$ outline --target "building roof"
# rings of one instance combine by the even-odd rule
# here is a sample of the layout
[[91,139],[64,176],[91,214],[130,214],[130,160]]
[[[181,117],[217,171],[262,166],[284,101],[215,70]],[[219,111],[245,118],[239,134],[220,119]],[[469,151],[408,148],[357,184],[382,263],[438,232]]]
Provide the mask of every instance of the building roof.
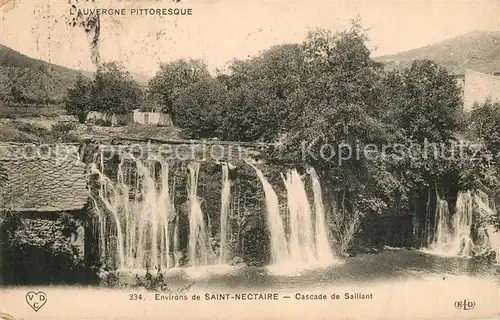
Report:
[[0,171],[7,179],[0,189],[0,211],[7,209],[18,211],[72,211],[82,209],[87,202],[88,194],[85,172],[85,165],[79,159],[76,153],[70,153],[55,155],[43,154],[39,153],[38,156],[32,156],[22,155],[18,152],[0,152]]

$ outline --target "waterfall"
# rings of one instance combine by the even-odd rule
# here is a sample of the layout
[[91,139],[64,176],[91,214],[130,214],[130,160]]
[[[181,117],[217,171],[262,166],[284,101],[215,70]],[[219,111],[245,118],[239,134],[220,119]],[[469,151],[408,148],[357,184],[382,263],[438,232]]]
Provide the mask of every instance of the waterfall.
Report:
[[446,247],[450,243],[451,239],[450,222],[450,214],[447,201],[438,197],[436,210],[435,215],[435,228],[434,237],[433,241],[431,245],[434,249],[439,250]]
[[319,178],[314,168],[310,167],[309,172],[312,181],[312,185],[314,197],[315,219],[316,241],[316,245],[317,255],[318,259],[321,264],[328,264],[332,263],[335,259],[329,244],[327,227],[326,226],[326,218],[322,196],[322,190]]
[[179,234],[179,216],[176,216],[174,222],[174,265],[175,267],[179,267],[180,265],[180,257],[181,251],[180,253]]
[[[220,250],[217,257],[212,248],[212,234],[209,217],[202,212],[201,200],[198,196],[199,163],[189,163],[187,167],[187,216],[189,230],[184,230],[183,216],[176,213],[169,178],[169,163],[163,159],[139,160],[129,153],[122,153],[120,160],[116,167],[106,168],[102,153],[100,159],[96,156],[88,174],[97,178],[99,185],[91,195],[98,221],[99,249],[103,262],[108,263],[110,258],[118,269],[133,269],[158,268],[163,270],[179,266],[185,251],[188,265],[193,267],[206,266],[214,263],[227,264],[230,256],[229,241],[231,234],[230,222],[231,184],[229,175],[230,163],[225,163],[222,167],[222,179],[220,219]],[[282,176],[286,190],[289,219],[286,226],[281,216],[278,195],[259,169],[252,165],[264,189],[267,223],[270,239],[271,263],[275,265],[297,267],[324,265],[332,262],[334,258],[329,244],[325,213],[319,180],[314,168],[309,170],[314,200],[313,207],[309,201],[303,179],[295,169]],[[187,235],[187,243],[182,240]]]
[[321,186],[317,175],[313,168],[309,170],[311,176],[314,196],[314,215],[309,202],[305,187],[301,177],[295,169],[286,173],[286,176],[282,176],[287,193],[287,201],[289,217],[288,221],[289,233],[287,238],[279,210],[278,198],[273,188],[258,168],[250,164],[255,170],[264,190],[267,214],[267,222],[271,237],[271,263],[278,265],[283,264],[298,268],[311,266],[328,265],[335,260],[329,244],[324,207],[321,192]]
[[190,173],[188,185],[189,213],[189,243],[188,248],[190,265],[194,267],[208,265],[212,256],[211,248],[208,237],[201,207],[197,194],[197,188],[200,164],[198,163],[190,163],[188,167],[189,173]]
[[453,232],[451,241],[452,245],[452,254],[468,257],[471,256],[473,246],[473,242],[471,238],[471,232],[473,208],[473,198],[470,191],[459,193],[457,199],[456,208],[456,212],[453,218]]
[[[496,230],[495,226],[491,223],[486,223],[485,227],[479,227],[478,234],[478,245],[481,247],[477,249],[480,250],[484,253],[490,250],[494,251],[496,255],[496,263],[500,266],[500,231]],[[488,221],[490,217],[498,217],[498,212],[495,205],[495,201],[491,199],[488,195],[482,192],[478,192],[475,198],[475,202],[477,206],[480,215]],[[493,221],[496,219],[494,218],[491,220]]]
[[[117,170],[116,183],[102,173],[102,161],[100,171],[95,164],[90,170],[99,177],[100,186],[99,193],[99,199],[94,199],[100,220],[105,218],[105,212],[99,209],[99,203],[103,205],[106,212],[111,215],[113,224],[111,230],[104,225],[100,231],[100,237],[107,240],[116,230],[116,240],[115,247],[108,249],[116,254],[117,268],[144,268],[148,267],[169,268],[173,266],[171,262],[170,251],[171,236],[169,232],[169,223],[173,214],[173,207],[170,196],[168,178],[168,163],[164,161],[155,161],[143,162],[136,159],[131,155],[127,155],[122,158]],[[155,164],[159,164],[161,169],[159,182],[156,176]],[[136,170],[133,178],[129,174],[132,168]],[[106,249],[101,247],[101,251]]]
[[260,169],[250,164],[254,169],[263,187],[265,195],[265,199],[267,215],[267,223],[270,234],[271,258],[271,264],[283,264],[287,263],[291,260],[282,220],[280,215],[278,197],[270,183],[266,179]]
[[223,264],[227,262],[228,254],[227,249],[228,227],[228,217],[230,208],[231,184],[229,178],[229,166],[226,162],[222,166],[222,180],[221,203],[220,226],[220,242],[219,263]]
[[[91,173],[98,174],[101,187],[99,191],[99,195],[101,202],[105,207],[106,210],[111,213],[114,221],[117,232],[116,238],[116,242],[117,266],[122,269],[125,265],[124,238],[123,232],[121,224],[118,210],[121,202],[120,199],[120,190],[117,190],[110,179],[104,175],[101,171],[97,169],[97,166],[93,165],[91,168]],[[97,209],[99,216],[103,213],[99,213],[99,209]],[[103,250],[107,251],[106,248]]]
[[[98,202],[92,193],[91,184],[88,182],[87,186],[89,197],[92,202],[94,211],[97,216],[97,226],[93,227],[95,228],[97,227],[99,244],[98,243],[99,249],[99,256],[100,260],[104,260],[106,253],[106,215],[101,211],[99,207]],[[95,164],[96,163],[92,163],[86,177],[87,181],[91,181],[90,176],[92,173],[98,171]],[[95,162],[95,158],[94,161]]]
[[471,236],[472,219],[474,198],[470,192],[459,192],[456,203],[456,211],[451,220],[450,226],[450,215],[447,202],[438,196],[437,205],[435,216],[435,232],[433,241],[430,246],[431,251],[440,254],[456,256],[470,257],[472,253],[473,243]]
[[290,218],[290,234],[289,245],[292,261],[296,265],[308,265],[316,261],[314,233],[312,222],[312,215],[304,185],[299,175],[296,170],[289,171],[284,180],[287,193],[287,199]]
[[472,230],[473,214],[480,216],[483,220],[487,221],[489,216],[495,216],[497,213],[494,203],[490,203],[489,196],[480,191],[474,193],[468,192],[459,192],[456,204],[456,211],[451,220],[446,201],[438,198],[436,213],[436,223],[434,239],[429,248],[431,252],[451,256],[470,257],[474,255],[480,255],[487,254],[491,250],[496,252],[496,262],[500,264],[500,235],[491,224],[481,225],[477,225],[474,240],[472,236]]

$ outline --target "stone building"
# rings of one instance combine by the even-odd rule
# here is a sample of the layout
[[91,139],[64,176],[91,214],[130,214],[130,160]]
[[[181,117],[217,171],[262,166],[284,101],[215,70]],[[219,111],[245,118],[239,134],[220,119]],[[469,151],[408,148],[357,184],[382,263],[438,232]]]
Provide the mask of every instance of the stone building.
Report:
[[464,80],[463,98],[464,104],[464,111],[470,111],[473,107],[475,103],[481,103],[485,101],[489,98],[493,102],[500,102],[500,77],[493,74],[488,74],[466,69]]
[[19,215],[25,222],[26,228],[36,227],[37,223],[29,223],[33,220],[56,221],[64,212],[77,219],[77,232],[71,235],[72,241],[78,248],[81,259],[85,258],[85,233],[84,224],[88,199],[88,194],[84,163],[80,161],[76,151],[78,147],[68,145],[63,148],[54,146],[19,145],[12,144],[0,146],[0,212],[0,220],[9,212]]
[[144,125],[173,126],[172,120],[169,114],[159,112],[155,111],[141,111],[137,109],[133,111],[133,122]]

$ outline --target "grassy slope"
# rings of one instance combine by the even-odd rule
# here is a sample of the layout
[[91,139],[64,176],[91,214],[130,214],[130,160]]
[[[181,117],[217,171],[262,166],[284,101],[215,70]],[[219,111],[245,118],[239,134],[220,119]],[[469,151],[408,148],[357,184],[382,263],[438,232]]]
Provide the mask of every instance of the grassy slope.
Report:
[[472,69],[480,72],[491,73],[495,71],[500,71],[500,32],[484,31],[472,31],[472,32],[448,39],[438,43],[415,49],[391,55],[388,55],[376,58],[376,60],[388,62],[394,67],[398,66],[403,67],[408,66],[412,60],[419,59],[429,59],[434,60],[444,66],[451,72],[457,74],[463,73],[465,69]]
[[[92,77],[92,73],[87,71],[78,71],[39,60],[31,58],[5,46],[0,44],[0,99],[2,94],[9,94],[12,87],[15,86],[21,90],[26,97],[35,100],[41,100],[48,98],[54,101],[61,101],[68,87],[73,84],[76,78],[77,74],[81,72],[84,76]],[[131,74],[140,85],[146,85],[148,80],[145,76],[137,74]]]
[[76,78],[78,71],[56,65],[43,61],[31,58],[7,47],[0,44],[0,93],[8,94],[13,86],[17,87],[29,98],[35,100],[40,100],[47,98],[56,101],[60,101],[69,85],[73,83]]

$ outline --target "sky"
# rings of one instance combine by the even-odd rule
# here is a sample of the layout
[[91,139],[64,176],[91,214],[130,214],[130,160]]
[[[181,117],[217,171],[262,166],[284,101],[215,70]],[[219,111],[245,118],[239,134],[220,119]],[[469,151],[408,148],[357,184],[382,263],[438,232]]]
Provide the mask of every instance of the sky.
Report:
[[[338,31],[348,27],[351,19],[359,15],[365,28],[369,28],[370,47],[375,49],[373,56],[395,53],[423,46],[474,30],[487,30],[500,31],[500,1],[425,1],[320,1],[269,0],[195,1],[184,0],[180,3],[158,0],[97,0],[93,3],[80,0],[76,8],[126,9],[126,16],[101,16],[101,32],[99,47],[101,61],[121,61],[130,71],[150,76],[156,72],[159,64],[181,58],[203,59],[212,71],[225,68],[228,62],[235,58],[242,59],[253,56],[275,44],[301,42],[310,29],[323,28]],[[76,69],[91,70],[95,68],[91,60],[90,39],[81,27],[69,27],[68,22],[72,17],[70,0],[7,0],[11,2],[0,11],[0,43],[32,57]],[[130,14],[130,10],[141,8],[192,8],[192,16],[139,16]]]

